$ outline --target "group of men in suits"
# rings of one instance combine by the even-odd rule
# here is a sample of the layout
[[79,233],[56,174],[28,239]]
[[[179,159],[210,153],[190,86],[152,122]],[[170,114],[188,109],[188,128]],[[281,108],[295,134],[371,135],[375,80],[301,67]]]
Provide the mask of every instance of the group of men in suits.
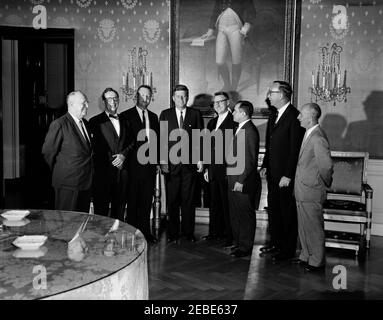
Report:
[[[119,99],[118,91],[107,87],[102,94],[105,110],[90,119],[89,124],[85,119],[88,107],[87,97],[80,91],[71,92],[67,97],[68,113],[51,124],[44,143],[42,152],[52,171],[52,184],[55,190],[55,208],[59,210],[88,211],[92,195],[95,214],[108,215],[111,204],[110,216],[128,222],[142,231],[148,242],[154,243],[158,241],[152,234],[150,228],[150,216],[156,173],[159,169],[165,174],[168,212],[167,242],[174,242],[183,236],[194,243],[196,181],[198,173],[203,173],[204,165],[201,144],[192,142],[193,130],[201,131],[204,127],[201,112],[187,106],[189,91],[185,85],[177,85],[173,91],[173,100],[175,107],[162,111],[159,117],[148,109],[152,96],[151,86],[142,85],[137,89],[135,106],[118,115]],[[204,179],[209,182],[211,193],[209,234],[203,240],[225,239],[225,247],[231,249],[231,256],[242,257],[251,255],[256,227],[257,194],[260,190],[260,175],[266,177],[268,185],[268,206],[270,243],[261,248],[262,254],[272,253],[275,260],[294,259],[298,230],[302,249],[301,254],[295,262],[303,265],[311,271],[324,267],[324,235],[321,208],[325,195],[325,187],[331,185],[332,165],[327,137],[317,122],[322,112],[317,104],[311,103],[303,106],[301,113],[291,104],[292,89],[288,82],[274,80],[267,94],[267,101],[273,111],[266,127],[266,151],[260,172],[258,172],[259,132],[252,122],[253,106],[249,101],[238,101],[231,113],[227,92],[217,92],[214,96],[214,106],[217,116],[209,121],[206,129],[210,132],[220,132],[222,140],[211,138],[211,161],[205,164]],[[156,159],[148,161],[140,152],[144,145],[149,153],[154,147]],[[182,152],[187,151],[186,157],[173,152],[176,147]],[[166,152],[159,152],[163,145],[167,146]]]
[[[273,111],[268,121],[266,135],[266,150],[263,163],[260,172],[262,177],[266,177],[268,186],[268,208],[270,243],[260,249],[263,254],[272,253],[274,260],[283,260],[292,259],[292,262],[304,266],[307,271],[314,271],[323,269],[325,261],[324,252],[325,243],[324,238],[324,225],[322,213],[322,204],[325,199],[326,187],[330,186],[333,171],[329,144],[325,134],[318,124],[318,120],[321,114],[320,107],[314,103],[307,104],[302,107],[301,114],[291,103],[292,90],[289,83],[282,81],[274,81],[270,87],[267,96],[267,101]],[[302,248],[299,258],[295,259],[298,230],[300,243]]]

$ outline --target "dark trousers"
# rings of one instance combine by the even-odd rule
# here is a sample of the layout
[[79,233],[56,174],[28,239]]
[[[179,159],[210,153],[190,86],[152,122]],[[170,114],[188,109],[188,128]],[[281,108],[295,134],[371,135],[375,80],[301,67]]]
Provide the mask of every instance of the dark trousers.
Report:
[[127,216],[127,222],[135,227],[141,231],[144,235],[146,237],[151,234],[150,221],[150,214],[152,206],[155,184],[155,174],[146,178],[134,176],[134,172],[133,171],[129,183],[128,193]]
[[209,235],[216,235],[220,237],[226,237],[226,241],[232,241],[233,237],[232,234],[230,218],[228,198],[228,185],[226,177],[221,179],[214,179],[210,181],[210,186],[211,198],[210,205],[209,228]]
[[171,173],[166,176],[167,196],[169,218],[167,234],[168,237],[177,238],[179,235],[180,222],[179,213],[179,209],[181,206],[181,215],[182,219],[181,224],[181,234],[187,236],[192,236],[194,232],[195,220],[195,208],[194,197],[196,182],[196,173],[189,169],[186,165],[182,165],[182,167],[177,169],[177,173]]
[[232,231],[233,233],[233,243],[238,246],[240,250],[247,252],[251,251],[253,247],[256,227],[256,214],[254,205],[255,201],[255,196],[250,195],[239,192],[234,192],[228,189],[228,195],[230,214]]
[[281,188],[275,183],[268,182],[268,214],[270,238],[271,245],[273,245],[280,249],[283,253],[290,256],[294,256],[295,254],[297,239],[297,216],[296,205],[293,193],[293,185],[290,181],[290,186]]
[[109,212],[109,204],[111,204],[111,218],[118,219],[124,222],[124,217],[125,209],[127,198],[127,170],[120,171],[116,168],[112,176],[107,177],[97,176],[97,174],[95,178],[94,193],[94,212],[99,215],[108,216]]
[[90,204],[91,196],[91,190],[82,190],[82,191],[63,188],[55,188],[55,209],[57,210],[72,211],[76,211],[89,213]]

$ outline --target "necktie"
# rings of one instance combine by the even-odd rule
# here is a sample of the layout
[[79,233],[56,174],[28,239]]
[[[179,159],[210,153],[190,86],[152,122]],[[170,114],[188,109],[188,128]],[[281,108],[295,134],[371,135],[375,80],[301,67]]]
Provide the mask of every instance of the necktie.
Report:
[[115,118],[114,119],[118,120],[118,115],[109,114],[110,119],[111,118]]
[[82,133],[89,147],[91,147],[91,144],[85,130],[84,125],[82,120],[79,120],[80,125]]
[[275,116],[276,114],[275,118],[275,122],[276,124],[278,119],[279,113],[279,112],[277,109]]
[[184,124],[183,113],[183,111],[181,111],[180,118],[180,129],[182,129]]
[[142,110],[142,117],[143,125],[146,129],[146,121],[145,114],[145,110]]

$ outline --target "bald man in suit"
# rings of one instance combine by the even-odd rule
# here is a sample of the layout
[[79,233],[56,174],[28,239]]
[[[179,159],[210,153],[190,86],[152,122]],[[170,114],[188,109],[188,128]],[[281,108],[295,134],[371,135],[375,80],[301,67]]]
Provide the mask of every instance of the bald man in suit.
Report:
[[58,210],[89,212],[93,174],[94,170],[93,161],[93,153],[90,130],[88,123],[84,118],[87,115],[88,103],[87,97],[80,91],[75,91],[68,94],[67,99],[68,112],[63,116],[51,123],[42,148],[42,153],[52,172],[52,185],[55,191],[55,209]]
[[322,210],[323,203],[326,198],[326,187],[330,187],[332,182],[333,166],[328,139],[325,133],[318,123],[321,113],[320,107],[315,103],[309,103],[304,105],[298,118],[302,126],[306,131],[300,150],[299,155],[295,178],[294,192],[296,201],[298,216],[298,227],[299,237],[302,249],[299,258],[293,262],[306,266],[305,267],[307,271],[320,271],[325,265],[325,245],[324,222]]

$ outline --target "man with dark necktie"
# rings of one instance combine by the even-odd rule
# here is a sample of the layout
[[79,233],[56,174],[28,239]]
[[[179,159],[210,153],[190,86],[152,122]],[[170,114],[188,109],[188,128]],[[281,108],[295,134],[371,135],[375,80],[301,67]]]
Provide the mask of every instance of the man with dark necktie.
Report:
[[[194,232],[195,220],[195,206],[194,199],[196,184],[197,173],[201,173],[203,169],[203,164],[201,160],[193,163],[193,153],[196,158],[201,159],[200,154],[200,144],[192,142],[192,129],[203,130],[203,120],[200,111],[186,107],[189,95],[189,91],[187,87],[183,85],[177,85],[173,91],[173,100],[175,104],[175,108],[170,108],[163,111],[160,116],[161,128],[161,137],[166,137],[164,143],[169,141],[168,146],[170,152],[161,159],[161,170],[166,176],[168,211],[169,217],[167,233],[168,242],[176,241],[179,237],[180,225],[179,209],[181,208],[182,221],[181,224],[181,235],[185,236],[190,242],[195,242]],[[181,162],[171,151],[173,146],[182,144],[181,151]],[[180,132],[179,140],[175,141],[169,138],[177,132]],[[187,149],[189,151],[187,156],[182,156],[182,152]]]
[[231,247],[233,244],[233,239],[230,220],[228,200],[225,156],[226,154],[226,138],[225,134],[227,130],[234,133],[234,122],[232,113],[228,109],[230,103],[228,94],[225,92],[218,92],[214,94],[214,108],[218,116],[210,120],[207,125],[207,129],[211,132],[212,136],[216,134],[222,137],[222,140],[218,137],[211,140],[211,164],[208,164],[204,174],[204,178],[209,184],[211,197],[209,215],[209,234],[203,237],[204,240],[225,239],[224,247]]
[[94,203],[94,212],[97,214],[107,216],[109,215],[109,203],[111,207],[110,217],[123,221],[125,212],[128,176],[128,170],[125,162],[131,149],[129,133],[126,123],[122,122],[117,113],[119,105],[119,96],[118,92],[111,88],[106,88],[102,94],[105,110],[99,114],[90,119],[90,124],[94,137],[95,161],[95,173],[93,199]]
[[42,153],[52,172],[52,182],[55,192],[55,209],[58,210],[89,212],[93,172],[93,155],[91,137],[91,132],[87,122],[84,118],[86,116],[88,107],[88,101],[85,95],[80,91],[75,91],[68,94],[67,99],[68,112],[63,116],[51,123],[42,148]]
[[293,194],[295,172],[300,148],[304,133],[304,129],[301,127],[297,117],[299,112],[291,103],[292,90],[290,84],[284,81],[274,81],[270,87],[267,96],[267,100],[268,104],[276,108],[278,112],[271,115],[267,124],[266,137],[266,150],[261,170],[260,171],[262,177],[266,176],[268,185],[268,212],[270,239],[270,245],[261,248],[262,253],[273,253],[276,260],[282,260],[293,258],[295,254],[297,239],[297,214],[295,200]]
[[[140,155],[139,150],[147,145],[150,155],[150,149],[158,150],[159,128],[158,116],[147,108],[152,100],[152,90],[150,86],[142,85],[137,89],[136,98],[136,105],[121,114],[121,116],[128,125],[130,135],[133,141],[133,147],[132,152],[128,159],[128,166],[130,175],[128,191],[127,222],[137,228],[142,232],[149,243],[154,244],[158,241],[155,236],[151,233],[150,220],[150,215],[153,201],[157,164],[157,156],[154,162],[149,161],[149,163],[144,159],[140,159]],[[144,139],[139,139],[140,132],[144,137]],[[157,152],[152,153],[157,155]]]

